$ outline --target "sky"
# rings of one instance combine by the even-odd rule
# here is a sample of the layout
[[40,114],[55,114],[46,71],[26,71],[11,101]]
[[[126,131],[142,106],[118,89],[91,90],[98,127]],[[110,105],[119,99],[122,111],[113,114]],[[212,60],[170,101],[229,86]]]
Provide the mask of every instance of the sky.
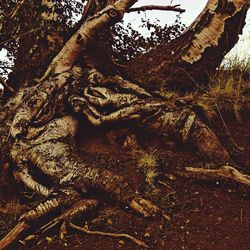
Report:
[[[188,27],[192,22],[200,13],[205,6],[208,0],[153,0],[155,1],[149,0],[140,0],[133,6],[140,6],[153,4],[156,5],[170,5],[181,4],[181,8],[185,9],[186,11],[180,15],[181,21]],[[146,28],[144,29],[138,27],[141,25],[140,19],[143,17],[149,18],[153,20],[157,18],[163,25],[167,23],[167,24],[171,24],[175,21],[176,17],[176,12],[168,11],[160,11],[155,10],[151,11],[147,11],[140,14],[134,12],[125,14],[124,19],[125,24],[130,22],[134,28],[138,28],[140,32],[146,34],[147,32]],[[241,35],[239,41],[235,47],[231,51],[227,56],[227,58],[233,58],[237,55],[239,59],[250,59],[250,10],[248,11],[247,22],[243,31],[243,35]],[[6,58],[6,51],[0,51],[0,59]]]
[[[181,14],[181,18],[182,22],[188,25],[196,18],[204,7],[205,7],[207,0],[156,0],[152,1],[148,0],[138,0],[138,1],[133,7],[153,4],[156,5],[172,5],[181,4],[181,8],[185,9],[187,11]],[[151,10],[152,11],[141,12],[140,16],[136,13],[126,14],[124,18],[127,22],[127,20],[132,20],[132,24],[136,25],[136,21],[138,25],[139,23],[140,18],[146,15],[147,18],[153,19],[158,18],[164,25],[164,23],[168,23],[170,24],[174,22],[176,17],[176,12],[169,11],[165,11]]]

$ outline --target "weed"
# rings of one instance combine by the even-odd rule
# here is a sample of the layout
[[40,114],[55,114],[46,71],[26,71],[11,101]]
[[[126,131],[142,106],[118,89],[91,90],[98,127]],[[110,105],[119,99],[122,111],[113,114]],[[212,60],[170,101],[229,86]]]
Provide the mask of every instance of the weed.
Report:
[[159,174],[157,170],[158,169],[148,169],[145,173],[145,180],[149,185],[153,185],[153,184],[155,180],[158,176]]
[[4,236],[7,233],[13,228],[16,222],[17,218],[18,215],[23,207],[19,204],[17,200],[13,200],[9,202],[11,203],[6,204],[6,208],[0,208],[0,237]]
[[154,169],[158,166],[157,159],[157,157],[155,153],[146,153],[144,154],[143,154],[141,158],[138,161],[138,167],[142,168],[143,170],[151,168]]
[[154,150],[152,153],[147,153],[143,154],[141,158],[138,161],[138,166],[144,174],[145,178],[145,180],[149,186],[154,186],[155,179],[159,176],[158,170],[157,156]]

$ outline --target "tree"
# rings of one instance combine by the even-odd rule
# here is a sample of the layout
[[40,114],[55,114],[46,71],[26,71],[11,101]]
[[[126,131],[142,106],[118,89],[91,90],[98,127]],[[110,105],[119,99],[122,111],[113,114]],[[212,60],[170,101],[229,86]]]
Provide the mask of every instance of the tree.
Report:
[[[192,143],[206,159],[223,167],[210,169],[196,168],[186,168],[186,175],[201,177],[208,176],[234,179],[243,184],[250,185],[250,178],[236,170],[229,154],[223,147],[211,129],[186,105],[167,100],[153,92],[163,85],[167,88],[175,87],[182,91],[206,85],[208,76],[212,72],[219,66],[224,56],[235,44],[242,29],[249,4],[248,0],[209,0],[201,14],[183,34],[168,43],[164,42],[147,52],[142,54],[127,62],[125,67],[116,63],[106,45],[112,38],[112,27],[123,18],[124,13],[131,11],[143,11],[147,9],[162,9],[183,12],[178,6],[151,6],[133,9],[134,0],[83,1],[85,5],[75,0],[73,7],[70,1],[54,1],[44,0],[38,3],[34,1],[9,1],[1,3],[2,13],[10,13],[1,20],[2,38],[1,46],[8,49],[9,53],[14,59],[14,69],[6,82],[2,80],[5,87],[4,99],[0,112],[1,163],[6,166],[11,160],[15,166],[13,171],[15,178],[22,182],[31,189],[46,197],[45,201],[37,204],[21,217],[18,224],[0,243],[1,248],[6,247],[35,221],[60,206],[68,208],[66,212],[46,225],[45,229],[96,207],[98,203],[98,199],[84,199],[82,195],[92,188],[100,189],[108,193],[116,200],[128,205],[134,210],[146,216],[154,216],[160,211],[155,205],[135,194],[121,176],[85,161],[78,156],[74,145],[79,117],[83,116],[95,126],[116,122],[135,121],[140,128],[146,131],[160,134],[164,137],[172,135],[184,142]],[[50,185],[41,184],[31,173],[38,170],[50,178]],[[69,19],[72,13],[82,14],[79,22],[72,24]],[[140,245],[145,244],[133,238]]]

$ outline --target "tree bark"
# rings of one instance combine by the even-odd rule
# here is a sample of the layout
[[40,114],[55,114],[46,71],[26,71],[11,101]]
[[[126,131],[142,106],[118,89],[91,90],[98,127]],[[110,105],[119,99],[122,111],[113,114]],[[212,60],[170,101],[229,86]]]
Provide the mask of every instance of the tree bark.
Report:
[[53,60],[46,71],[43,77],[39,80],[40,82],[46,79],[49,75],[54,74],[58,74],[68,70],[72,67],[79,55],[84,52],[91,41],[96,38],[97,35],[104,30],[106,26],[111,26],[117,22],[120,21],[124,14],[137,0],[120,0],[112,4],[108,5],[103,9],[98,12],[92,17],[88,18],[79,29],[69,40],[58,54]]

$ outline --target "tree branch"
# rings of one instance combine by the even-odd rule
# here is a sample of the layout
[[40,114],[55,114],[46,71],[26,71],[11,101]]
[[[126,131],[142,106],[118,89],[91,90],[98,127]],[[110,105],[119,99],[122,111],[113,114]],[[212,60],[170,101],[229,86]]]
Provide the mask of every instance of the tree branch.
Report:
[[143,6],[139,7],[131,8],[127,11],[127,13],[134,12],[138,11],[136,12],[151,10],[160,10],[169,11],[173,11],[181,13],[185,12],[185,10],[178,7],[181,5],[167,6],[151,5],[147,5],[149,6]]
[[1,238],[0,245],[0,249],[4,249],[6,248],[16,240],[20,235],[23,232],[29,227],[28,223],[24,221],[21,221],[2,239]]
[[40,82],[44,80],[52,74],[59,74],[68,70],[72,67],[75,61],[79,56],[80,53],[86,50],[88,44],[93,41],[94,37],[98,34],[105,28],[112,25],[117,22],[122,18],[124,14],[137,0],[117,0],[113,5],[109,5],[97,13],[93,16],[87,19],[79,29],[68,41],[62,49],[58,54],[53,60],[42,78],[38,80]]
[[8,85],[5,81],[4,78],[0,77],[0,84],[2,84],[6,90],[7,89],[10,93],[14,93],[15,92],[14,89],[9,86]]

